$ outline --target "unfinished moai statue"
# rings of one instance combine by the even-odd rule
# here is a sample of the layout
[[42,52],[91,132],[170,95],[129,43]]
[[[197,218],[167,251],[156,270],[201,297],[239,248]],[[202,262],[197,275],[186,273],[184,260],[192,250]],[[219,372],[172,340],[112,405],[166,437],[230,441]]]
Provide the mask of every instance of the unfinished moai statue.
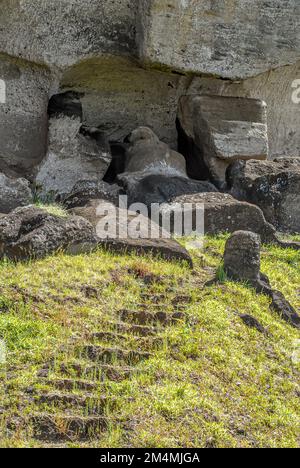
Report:
[[162,174],[172,176],[176,176],[187,177],[186,166],[186,162],[184,156],[173,150],[165,143],[161,141],[155,133],[148,127],[139,127],[133,131],[129,137],[129,146],[126,153],[125,175],[121,176],[124,177],[138,179],[142,179],[147,176],[155,174]]
[[224,258],[224,269],[228,278],[237,281],[246,282],[252,286],[259,293],[265,294],[271,298],[271,308],[277,312],[284,320],[296,328],[300,328],[300,317],[290,303],[289,303],[281,292],[272,289],[270,282],[267,276],[260,272],[260,255],[261,243],[260,236],[250,231],[237,231],[229,238],[226,244]]
[[175,196],[184,194],[217,191],[216,187],[206,181],[199,181],[190,179],[187,174],[186,167],[186,161],[183,155],[171,149],[166,143],[162,142],[150,128],[144,127],[139,127],[130,134],[129,141],[129,145],[126,153],[125,172],[118,176],[128,196],[130,203],[140,202],[149,206],[153,203],[163,203],[168,201]]

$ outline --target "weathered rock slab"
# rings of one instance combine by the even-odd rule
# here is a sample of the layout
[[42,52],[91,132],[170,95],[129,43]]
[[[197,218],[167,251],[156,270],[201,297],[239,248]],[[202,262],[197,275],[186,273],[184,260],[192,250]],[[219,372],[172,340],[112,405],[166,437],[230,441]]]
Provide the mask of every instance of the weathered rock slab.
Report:
[[109,184],[103,181],[96,181],[84,180],[79,182],[73,187],[72,191],[63,201],[65,207],[69,209],[77,207],[85,206],[90,200],[95,199],[101,199],[112,203],[115,205],[117,205],[119,201],[119,197],[121,194],[121,189],[118,185],[114,184]]
[[259,159],[264,161],[268,156],[268,141],[266,104],[262,101],[253,99],[213,96],[185,96],[180,99],[178,119],[182,130],[188,139],[193,140],[200,166],[204,162],[210,173],[213,182],[220,188],[225,187],[227,169],[231,163],[237,160]]
[[[20,176],[29,175],[33,167],[43,159],[46,153],[48,124],[47,112],[49,85],[50,80],[48,72],[32,64],[28,64],[0,55],[0,89],[1,93],[0,106],[0,170],[8,174],[12,171],[16,171]],[[0,11],[0,28],[2,28]]]
[[[36,258],[43,258],[51,254],[61,251],[74,255],[92,252],[100,246],[110,251],[122,254],[133,253],[144,255],[151,254],[169,260],[185,262],[192,268],[192,260],[188,252],[181,245],[171,238],[161,237],[161,231],[158,225],[153,226],[148,219],[140,216],[137,222],[132,223],[136,218],[136,214],[117,209],[114,205],[102,200],[93,200],[85,207],[76,208],[70,211],[70,216],[63,217],[55,216],[34,206],[30,206],[19,208],[0,218],[0,258],[8,258],[14,261],[21,261]],[[105,228],[108,222],[117,222],[116,237],[106,235]],[[125,236],[118,236],[122,229],[127,229]],[[153,237],[149,237],[152,231]],[[138,237],[141,233],[143,237]]]
[[113,2],[109,0],[59,0],[24,0],[20,1],[1,0],[0,22],[1,26],[0,51],[34,62],[40,63],[55,67],[66,67],[83,59],[108,54],[118,55],[122,54],[135,53],[136,49],[135,36],[135,15],[137,0],[117,0]]
[[203,73],[221,76],[228,78],[245,78],[258,75],[270,69],[294,63],[299,59],[300,41],[298,30],[300,18],[300,6],[298,0],[275,0],[271,2],[251,1],[251,8],[243,0],[229,1],[231,0],[217,1],[205,0],[201,1],[183,0],[142,0],[140,4],[139,49],[142,60],[150,66],[157,66],[189,72]]

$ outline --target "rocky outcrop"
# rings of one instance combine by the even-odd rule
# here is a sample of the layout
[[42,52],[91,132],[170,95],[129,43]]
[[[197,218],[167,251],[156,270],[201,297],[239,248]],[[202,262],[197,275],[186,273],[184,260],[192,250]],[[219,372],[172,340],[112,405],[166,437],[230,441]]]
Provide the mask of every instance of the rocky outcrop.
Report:
[[26,179],[20,178],[15,179],[8,177],[4,174],[0,173],[0,213],[8,213],[18,207],[29,205],[33,202],[33,196],[30,188],[29,183]]
[[81,60],[94,56],[100,56],[104,54],[134,54],[136,49],[135,42],[135,15],[137,0],[118,0],[114,2],[110,0],[88,0],[76,0],[71,2],[67,0],[26,0],[20,1],[2,0],[0,16],[1,31],[0,50],[8,54],[23,58],[29,61],[49,66],[66,67]]
[[78,254],[88,252],[97,247],[97,240],[92,226],[86,219],[74,216],[70,217],[60,217],[52,215],[41,209],[31,206],[18,208],[6,216],[0,219],[0,258],[5,257],[15,261],[20,260],[26,260],[32,258],[42,258],[58,251],[63,251],[73,254]]
[[[240,160],[254,159],[265,160],[268,156],[268,142],[266,118],[266,106],[264,102],[258,100],[213,96],[186,96],[180,99],[178,121],[187,141],[192,141],[192,157],[200,167],[206,166],[213,181],[219,188],[224,188],[226,184],[226,172],[229,166],[233,161]],[[187,159],[191,156],[186,152]],[[196,167],[197,174],[200,171]],[[201,177],[205,179],[205,174]]]
[[[300,116],[297,104],[292,101],[293,81],[299,77],[299,40],[296,33],[300,10],[297,0],[266,2],[254,1],[249,12],[245,10],[243,1],[204,2],[143,0],[91,1],[88,5],[82,0],[54,2],[33,0],[15,1],[2,0],[0,16],[0,170],[7,175],[24,176],[32,180],[39,164],[37,180],[42,196],[64,199],[70,195],[69,205],[82,204],[92,197],[106,198],[105,192],[113,197],[118,193],[99,186],[112,158],[108,143],[114,149],[124,144],[124,138],[140,125],[153,129],[150,139],[132,141],[126,159],[120,152],[118,162],[107,181],[114,182],[120,173],[126,171],[121,178],[133,201],[140,201],[134,195],[146,190],[143,199],[168,202],[174,197],[195,192],[197,183],[186,180],[193,187],[187,191],[184,180],[210,177],[223,189],[227,164],[236,159],[263,157],[267,154],[266,123],[262,101],[268,104],[269,158],[284,155],[294,157],[300,155],[299,136]],[[179,116],[179,149],[175,123],[180,97],[191,103],[195,94],[201,102],[195,131],[187,112]],[[153,172],[173,177],[167,182],[162,177],[154,186]],[[289,179],[289,193],[298,191],[297,179]],[[50,144],[47,152],[48,115],[47,106],[49,98]],[[94,184],[94,188],[76,189],[78,183]],[[185,148],[185,162],[175,150]],[[202,185],[197,192],[211,190]],[[288,223],[288,217],[281,222],[281,226]],[[212,102],[218,102],[217,112]],[[186,146],[182,134],[189,140]],[[297,204],[297,196],[290,204]]]
[[[245,13],[244,4],[241,0],[203,3],[187,1],[109,0],[91,0],[88,5],[82,0],[73,1],[35,0],[12,1],[2,0],[0,16],[0,55],[0,71],[11,55],[22,73],[11,80],[6,72],[0,72],[0,79],[5,80],[8,91],[6,108],[11,116],[10,122],[0,124],[0,133],[7,136],[9,151],[3,151],[3,160],[8,161],[12,156],[18,165],[39,162],[46,155],[46,99],[54,93],[70,90],[82,92],[84,123],[107,131],[112,141],[120,141],[139,125],[150,126],[161,139],[176,150],[177,140],[175,122],[179,97],[188,94],[208,94],[260,98],[268,104],[268,126],[271,156],[298,156],[300,149],[297,133],[300,125],[298,107],[291,99],[293,80],[299,77],[299,50],[296,33],[299,20],[299,6],[297,0],[277,0],[271,4],[255,0],[250,12]],[[18,127],[18,146],[12,145],[10,135]],[[175,71],[182,63],[189,76],[183,76]],[[140,66],[145,60],[153,69],[144,69]],[[158,59],[153,57],[151,43],[159,55]],[[239,80],[223,79],[228,73]],[[202,52],[210,58],[203,61]],[[180,32],[176,33],[180,23]]]
[[279,230],[291,232],[300,232],[300,159],[283,159],[285,158],[272,161],[260,162],[252,161],[234,164],[230,169],[230,174],[229,178],[232,186],[231,193],[237,198],[258,205],[262,210],[267,220]]
[[268,70],[293,63],[299,58],[300,40],[297,31],[300,15],[300,8],[298,0],[274,0],[270,2],[261,2],[261,0],[252,0],[250,8],[246,8],[243,0],[229,1],[206,1],[200,2],[188,0],[141,0],[140,5],[139,48],[140,54],[145,64],[201,74],[217,75],[232,79],[243,79],[260,74]]
[[73,208],[70,212],[74,215],[86,218],[94,227],[99,245],[113,252],[120,253],[151,254],[169,260],[181,261],[186,262],[192,267],[193,263],[188,251],[172,238],[169,232],[164,231],[147,217],[143,215],[128,211],[124,208],[118,208],[104,200],[95,200],[90,201],[83,207]]
[[259,99],[266,102],[268,111],[268,129],[270,158],[287,155],[293,157],[300,154],[300,141],[298,135],[300,120],[299,105],[292,102],[292,82],[299,78],[300,68],[300,61],[292,65],[272,70],[255,77],[240,81],[233,81],[220,79],[213,77],[184,76],[167,72],[162,73],[155,70],[144,70],[129,59],[105,56],[100,59],[83,62],[69,69],[64,73],[60,83],[61,87],[80,91],[85,93],[82,103],[86,124],[93,126],[100,126],[107,131],[113,141],[122,141],[132,130],[140,125],[151,127],[161,140],[170,145],[172,149],[177,149],[177,135],[175,123],[178,110],[178,100],[185,95],[221,95]]
[[104,133],[95,128],[91,128],[83,127],[79,118],[61,114],[57,117],[52,117],[49,122],[49,147],[47,156],[40,166],[36,178],[37,191],[42,199],[52,198],[53,199],[63,199],[66,195],[70,194],[77,183],[83,180],[98,182],[102,180],[111,162],[111,156],[109,144]]
[[[175,210],[177,205],[190,204],[189,210],[192,210],[193,213],[202,206],[204,211],[204,228],[203,230],[205,234],[213,235],[221,233],[232,233],[237,230],[249,230],[260,235],[264,243],[278,243],[275,234],[275,230],[265,219],[261,209],[248,203],[238,201],[228,194],[212,192],[213,193],[200,193],[192,195],[185,195],[173,198],[171,202],[162,205],[160,211],[162,216],[171,213]],[[191,219],[195,220],[197,216],[193,215]]]
[[106,131],[112,142],[121,142],[136,128],[140,126],[146,126],[151,128],[159,138],[173,149],[177,148],[177,135],[175,123],[178,101],[181,95],[186,94],[186,88],[191,81],[183,76],[142,69],[137,62],[129,57],[105,56],[80,62],[66,70],[61,77],[59,85],[61,89],[71,89],[84,93],[84,97],[81,99],[85,125],[98,127]]
[[300,142],[298,136],[298,131],[300,124],[300,114],[298,110],[298,105],[292,102],[292,83],[299,77],[300,69],[300,63],[270,71],[256,77],[237,82],[210,77],[184,76],[167,72],[162,73],[155,70],[145,70],[141,68],[132,60],[118,57],[105,57],[86,61],[68,69],[63,75],[60,82],[60,88],[74,89],[84,93],[82,100],[84,119],[87,125],[94,126],[100,126],[107,131],[112,141],[122,141],[132,130],[140,125],[151,127],[161,140],[170,145],[172,149],[177,149],[177,135],[175,123],[178,110],[178,100],[185,95],[218,95],[242,97],[258,99],[266,102],[268,110],[268,130],[270,150],[270,157],[285,155],[293,157],[300,153]]
[[228,240],[226,244],[224,258],[224,269],[228,278],[237,281],[246,282],[252,286],[259,293],[263,293],[271,298],[271,308],[277,312],[285,321],[297,328],[300,328],[300,317],[290,303],[285,299],[284,295],[280,292],[272,289],[270,282],[266,275],[262,274],[260,270],[260,237],[252,232],[246,231],[237,231]]
[[299,58],[299,40],[297,29],[300,12],[297,0],[275,0],[271,3],[263,3],[258,0],[252,0],[251,9],[246,11],[243,0],[215,2],[205,1],[201,3],[188,0],[118,0],[114,2],[110,0],[91,0],[87,3],[83,0],[76,0],[71,3],[67,0],[61,0],[58,5],[55,0],[25,0],[21,2],[2,0],[0,17],[1,29],[0,50],[8,54],[20,57],[29,61],[62,68],[91,57],[99,57],[104,54],[139,56],[142,62],[154,66],[197,73],[223,76],[227,78],[244,78],[257,75],[268,70],[293,63]]

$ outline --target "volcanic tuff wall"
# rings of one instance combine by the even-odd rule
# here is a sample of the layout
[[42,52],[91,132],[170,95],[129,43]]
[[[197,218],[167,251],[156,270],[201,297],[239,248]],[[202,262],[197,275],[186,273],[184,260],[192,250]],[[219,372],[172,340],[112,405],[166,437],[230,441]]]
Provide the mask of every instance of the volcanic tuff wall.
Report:
[[76,90],[84,93],[82,100],[85,122],[89,125],[98,126],[107,131],[111,140],[121,140],[138,125],[148,125],[166,142],[176,149],[177,135],[175,124],[179,97],[186,93],[215,94],[261,98],[267,102],[269,110],[270,157],[285,155],[296,156],[300,155],[300,106],[292,102],[292,82],[300,76],[300,0],[273,0],[269,2],[256,0],[110,0],[0,0],[0,79],[5,82],[5,103],[0,103],[0,163],[20,171],[28,170],[44,157],[47,143],[47,106],[49,97],[64,90]]

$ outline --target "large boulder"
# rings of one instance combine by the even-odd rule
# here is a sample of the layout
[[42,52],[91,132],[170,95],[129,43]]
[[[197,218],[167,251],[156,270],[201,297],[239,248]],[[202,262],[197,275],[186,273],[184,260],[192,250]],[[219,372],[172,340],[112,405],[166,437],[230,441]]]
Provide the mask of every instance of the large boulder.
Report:
[[245,282],[254,287],[257,292],[266,294],[271,300],[271,308],[279,314],[281,318],[296,328],[300,328],[300,317],[296,311],[281,292],[273,289],[267,276],[260,272],[260,239],[258,235],[248,231],[237,231],[228,240],[225,247],[224,260],[224,269],[228,278],[235,281]]
[[8,213],[18,207],[26,206],[31,204],[33,200],[33,196],[30,188],[29,183],[26,179],[20,178],[15,179],[8,177],[4,174],[0,172],[0,213]]
[[84,217],[93,225],[99,245],[114,252],[121,253],[136,253],[141,255],[150,254],[169,260],[183,261],[188,263],[192,267],[193,263],[188,251],[172,238],[170,233],[160,228],[159,225],[151,221],[146,214],[138,214],[121,207],[117,207],[110,203],[103,200],[98,200],[94,199],[89,201],[84,207],[71,208],[70,213],[76,216]]
[[236,198],[258,205],[262,210],[267,220],[279,230],[290,232],[300,232],[300,159],[294,158],[290,159],[284,158],[280,158],[273,161],[258,162],[256,161],[249,161],[245,163],[236,163],[230,168],[229,179],[232,187],[231,192]]
[[194,142],[193,150],[196,154],[190,156],[199,160],[199,165],[205,164],[214,183],[220,188],[224,188],[226,184],[226,172],[230,164],[235,161],[253,159],[265,160],[268,156],[268,141],[266,104],[262,101],[253,99],[213,96],[183,96],[180,101],[178,117],[180,128],[188,140]]
[[298,0],[272,0],[272,2],[263,2],[259,0],[251,0],[251,7],[242,0],[229,1],[153,0],[141,0],[139,14],[139,52],[142,59],[148,66],[162,67],[180,71],[221,76],[232,79],[249,77],[258,75],[268,70],[293,63],[299,60],[300,40],[297,30],[300,14],[300,6]]
[[192,194],[202,192],[214,192],[217,190],[215,186],[209,182],[193,180],[183,177],[174,177],[161,174],[150,175],[140,180],[132,181],[134,180],[121,179],[125,191],[128,196],[129,204],[136,203],[142,203],[149,207],[155,203],[167,203],[175,197],[188,194]]
[[74,116],[61,114],[59,115],[53,115],[49,122],[49,144],[48,153],[46,157],[39,167],[36,178],[37,189],[40,197],[45,198],[50,197],[56,199],[63,199],[66,195],[70,194],[77,183],[83,180],[95,181],[96,182],[101,181],[107,171],[111,161],[111,156],[109,144],[104,133],[96,128],[91,128],[82,126],[81,119],[76,115]]
[[88,252],[97,247],[97,241],[93,227],[86,219],[74,216],[68,217],[62,217],[51,215],[46,211],[33,206],[18,208],[6,216],[0,219],[0,258],[6,257],[15,261],[33,258],[41,258],[58,251],[66,251],[67,253],[76,254]]
[[[249,230],[260,235],[263,242],[266,243],[278,242],[275,236],[275,228],[266,221],[260,208],[254,205],[234,199],[231,195],[222,193],[212,192],[210,193],[201,193],[181,196],[173,198],[171,202],[161,205],[160,210],[161,216],[168,216],[177,209],[178,205],[182,206],[186,204],[188,211],[195,213],[203,207],[204,213],[204,228],[203,230],[205,234],[213,235],[221,233],[232,233],[238,230]],[[196,220],[198,216],[192,215],[191,219]]]

